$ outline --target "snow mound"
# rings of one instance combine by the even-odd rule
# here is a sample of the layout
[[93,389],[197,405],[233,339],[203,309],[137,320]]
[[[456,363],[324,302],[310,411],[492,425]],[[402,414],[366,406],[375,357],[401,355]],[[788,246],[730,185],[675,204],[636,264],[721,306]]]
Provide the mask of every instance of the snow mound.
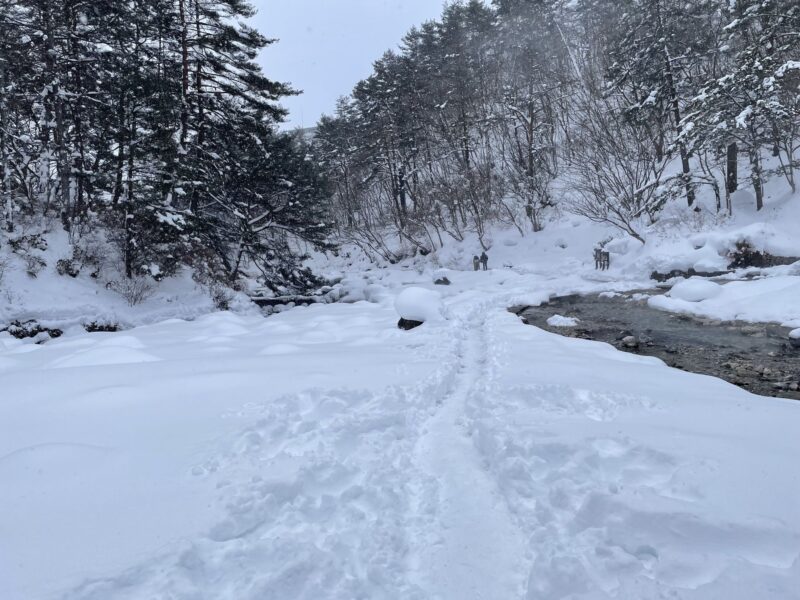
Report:
[[669,295],[652,296],[648,301],[649,306],[662,310],[703,316],[725,321],[736,320],[765,323],[770,322],[779,323],[791,329],[800,327],[800,306],[797,301],[800,296],[800,279],[796,276],[773,276],[758,280],[733,281],[721,287],[720,293],[714,297],[700,301],[689,301]]
[[800,340],[800,328],[796,329],[795,329],[789,333],[789,337],[792,339],[796,339]]
[[697,277],[682,281],[673,286],[668,293],[670,297],[692,302],[699,302],[713,298],[719,295],[722,290],[722,286],[716,283]]
[[404,290],[396,297],[395,304],[395,308],[400,317],[407,320],[422,322],[440,320],[442,316],[441,309],[441,296],[437,292],[423,288],[413,287],[409,287]]
[[558,315],[554,315],[547,320],[547,324],[552,327],[561,327],[568,328],[575,327],[579,323],[579,319],[564,316],[556,314]]
[[800,250],[795,232],[785,230],[776,224],[765,222],[758,222],[729,230],[707,232],[693,236],[691,241],[694,245],[709,249],[721,257],[726,257],[737,250],[738,245],[746,244],[758,251],[766,252],[776,256],[796,256]]
[[756,204],[756,200],[754,194],[746,189],[738,189],[731,194],[731,202],[734,207],[748,209]]

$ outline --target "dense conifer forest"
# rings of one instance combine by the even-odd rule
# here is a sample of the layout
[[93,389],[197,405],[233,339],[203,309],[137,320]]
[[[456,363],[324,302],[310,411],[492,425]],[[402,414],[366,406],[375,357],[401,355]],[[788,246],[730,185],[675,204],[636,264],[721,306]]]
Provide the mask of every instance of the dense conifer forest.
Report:
[[243,0],[147,0],[84,2],[72,0],[1,0],[0,5],[0,185],[4,235],[23,253],[57,227],[68,232],[73,251],[61,269],[75,272],[98,261],[111,247],[113,267],[121,273],[121,286],[129,288],[136,280],[169,276],[185,265],[192,267],[198,278],[233,286],[247,272],[273,288],[309,284],[309,274],[299,267],[296,239],[325,247],[328,230],[325,188],[301,141],[275,129],[284,116],[279,99],[294,92],[289,85],[270,80],[256,64],[257,54],[272,41],[245,24],[255,9]]

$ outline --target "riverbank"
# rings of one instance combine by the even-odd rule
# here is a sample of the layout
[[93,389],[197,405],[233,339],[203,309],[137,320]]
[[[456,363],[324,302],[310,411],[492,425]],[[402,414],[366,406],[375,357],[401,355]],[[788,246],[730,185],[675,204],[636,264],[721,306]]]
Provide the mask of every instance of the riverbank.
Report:
[[[539,306],[519,308],[514,310],[526,323],[564,336],[606,342],[619,350],[645,356],[657,357],[670,367],[720,378],[755,394],[800,400],[800,344],[789,336],[793,329],[774,323],[756,323],[741,321],[726,321],[683,313],[674,313],[652,308],[666,298],[659,290],[646,290],[623,294],[577,295],[553,298]],[[565,320],[553,319],[559,315]]]

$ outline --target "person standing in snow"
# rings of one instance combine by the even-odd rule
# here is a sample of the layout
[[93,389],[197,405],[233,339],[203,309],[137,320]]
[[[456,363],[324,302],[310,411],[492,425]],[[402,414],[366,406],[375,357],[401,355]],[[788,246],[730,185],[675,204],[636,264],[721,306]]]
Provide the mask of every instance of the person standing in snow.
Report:
[[480,259],[476,254],[473,258],[473,263],[474,271],[479,271],[480,269]]
[[486,271],[488,270],[488,256],[485,251],[480,255],[480,260],[482,267],[483,270]]

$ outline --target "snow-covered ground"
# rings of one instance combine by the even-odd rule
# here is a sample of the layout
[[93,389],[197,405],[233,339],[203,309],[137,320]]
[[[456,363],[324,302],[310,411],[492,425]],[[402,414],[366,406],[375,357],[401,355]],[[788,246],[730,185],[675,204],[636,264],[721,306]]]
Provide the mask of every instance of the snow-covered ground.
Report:
[[[26,255],[41,260],[41,265],[35,272],[35,276],[29,275],[24,255],[13,253],[9,245],[0,237],[0,328],[12,321],[35,320],[45,327],[66,330],[88,324],[114,325],[123,328],[155,323],[168,319],[192,319],[214,311],[215,307],[208,289],[194,281],[187,269],[160,282],[147,278],[149,292],[143,294],[141,302],[132,307],[123,295],[114,290],[114,283],[125,278],[114,267],[120,260],[115,257],[103,257],[102,252],[112,253],[112,246],[98,244],[96,250],[103,264],[88,266],[76,277],[57,274],[57,261],[71,257],[72,253],[66,233],[55,226],[44,238],[46,245],[43,249],[30,249]],[[248,303],[244,295],[230,292],[230,300],[238,312],[257,314],[257,309]],[[92,271],[97,271],[97,279],[91,276]]]
[[613,598],[792,599],[800,588],[800,477],[795,463],[800,451],[800,404],[752,395],[716,379],[671,370],[656,360],[623,354],[604,344],[562,338],[522,324],[505,307],[562,292],[634,288],[642,283],[597,281],[588,267],[568,273],[556,265],[519,272],[501,268],[485,273],[447,271],[452,286],[437,286],[443,317],[408,333],[396,329],[395,296],[410,286],[433,290],[433,273],[399,269],[370,271],[360,278],[373,301],[297,308],[268,319],[218,312],[190,322],[175,320],[112,334],[70,334],[41,346],[0,337],[0,597],[5,600],[90,599],[334,599],[371,598],[512,599]]
[[[475,600],[648,599],[790,600],[800,597],[800,403],[755,396],[719,380],[669,369],[658,360],[624,354],[605,344],[565,338],[522,324],[506,307],[540,303],[555,294],[626,291],[651,286],[649,271],[720,266],[727,251],[744,238],[789,255],[800,255],[800,240],[791,237],[800,202],[767,207],[781,216],[760,223],[748,212],[712,228],[687,221],[684,232],[646,245],[613,241],[611,270],[595,272],[591,249],[609,231],[569,218],[535,236],[495,232],[488,273],[470,271],[476,240],[450,245],[438,255],[379,269],[354,253],[319,266],[343,280],[344,303],[298,308],[265,319],[248,311],[211,313],[206,300],[183,303],[192,286],[187,279],[164,283],[150,302],[135,310],[110,301],[83,279],[18,281],[6,314],[46,312],[57,323],[81,322],[107,309],[111,318],[131,325],[182,316],[117,333],[88,334],[76,327],[43,346],[0,334],[0,600],[233,600],[408,599]],[[762,270],[763,279],[743,280],[739,272],[725,286],[689,281],[650,301],[654,307],[728,319],[770,320],[800,329],[800,274],[797,265]],[[427,322],[409,333],[397,329],[398,312]],[[62,296],[63,305],[40,295],[43,289]],[[574,315],[562,315],[561,325],[574,324]],[[444,275],[452,285],[433,286]]]

